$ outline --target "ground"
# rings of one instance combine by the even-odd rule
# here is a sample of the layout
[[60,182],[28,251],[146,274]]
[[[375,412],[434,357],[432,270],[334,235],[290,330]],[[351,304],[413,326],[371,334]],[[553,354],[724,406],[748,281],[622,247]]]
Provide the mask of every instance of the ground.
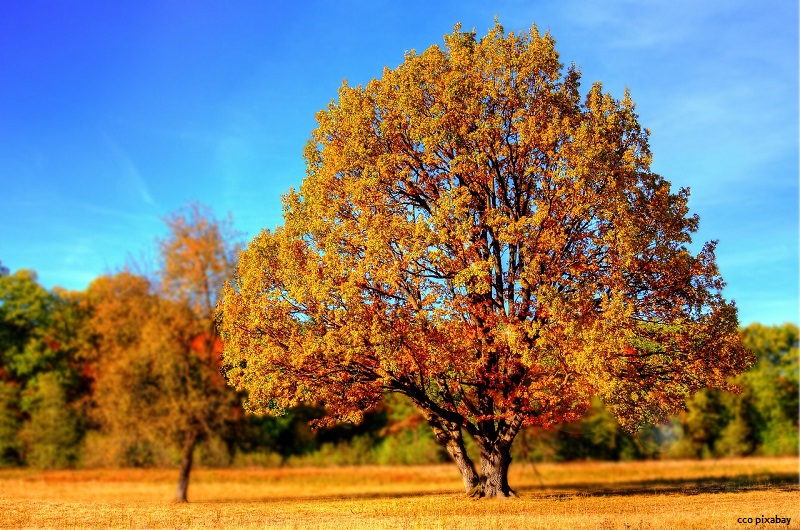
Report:
[[[454,466],[290,468],[278,469],[194,470],[189,489],[189,505],[171,503],[178,470],[102,470],[60,471],[0,470],[0,527],[143,528],[387,528],[586,529],[690,529],[800,528],[800,496],[797,458],[753,458],[709,461],[661,461],[625,463],[512,464],[510,479],[520,498],[508,500],[470,500],[460,492],[461,480]],[[792,519],[790,524],[770,522],[775,517]]]

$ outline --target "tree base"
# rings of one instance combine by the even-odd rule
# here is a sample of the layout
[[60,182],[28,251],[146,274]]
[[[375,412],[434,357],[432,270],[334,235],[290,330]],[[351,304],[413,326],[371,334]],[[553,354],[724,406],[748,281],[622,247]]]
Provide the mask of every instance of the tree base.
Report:
[[507,500],[519,498],[515,491],[509,488],[507,491],[500,490],[492,488],[486,488],[484,484],[478,484],[466,493],[467,497],[477,500],[480,499],[494,499]]

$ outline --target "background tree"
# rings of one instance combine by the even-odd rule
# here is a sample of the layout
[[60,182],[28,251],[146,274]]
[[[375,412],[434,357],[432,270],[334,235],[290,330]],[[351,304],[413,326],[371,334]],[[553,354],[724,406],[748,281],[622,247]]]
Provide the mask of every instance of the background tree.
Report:
[[2,378],[7,381],[23,382],[48,366],[55,361],[52,349],[47,348],[47,336],[54,299],[49,292],[38,283],[35,272],[27,270],[19,270],[12,274],[0,274],[0,349],[2,372]]
[[19,433],[21,426],[21,414],[19,408],[19,387],[7,381],[0,380],[0,467],[19,465],[21,460],[19,437]]
[[239,235],[233,228],[232,218],[218,221],[208,208],[195,203],[169,216],[165,221],[169,229],[167,237],[159,241],[161,264],[160,279],[163,296],[190,309],[196,331],[188,348],[183,348],[182,363],[176,363],[170,374],[170,388],[176,389],[181,421],[175,423],[175,432],[181,441],[181,467],[175,500],[185,501],[194,451],[197,443],[210,434],[221,429],[236,416],[238,396],[227,387],[220,371],[220,360],[222,349],[216,326],[214,309],[224,284],[233,273],[240,247],[236,241]]
[[753,323],[741,331],[745,346],[756,354],[757,362],[751,369],[735,378],[734,382],[742,391],[737,394],[729,394],[710,389],[699,392],[687,401],[687,410],[683,418],[687,434],[676,449],[677,456],[692,457],[727,456],[739,456],[752,454],[775,455],[798,454],[798,327],[789,323],[779,326],[765,326]]
[[91,375],[84,371],[80,355],[83,337],[81,332],[86,318],[86,309],[80,294],[58,289],[49,292],[38,284],[34,271],[21,270],[11,274],[0,274],[0,461],[9,464],[27,463],[41,468],[68,467],[77,463],[84,431]]
[[87,463],[100,465],[145,466],[166,463],[158,455],[165,447],[163,432],[168,427],[159,421],[164,414],[162,383],[155,372],[158,352],[145,350],[146,333],[162,334],[164,330],[152,329],[158,322],[160,301],[148,279],[129,272],[123,272],[98,278],[87,287],[87,298],[93,312],[88,325],[93,338],[93,350],[87,357],[96,375],[93,396],[92,420],[98,432],[88,440],[87,453],[93,456]]
[[209,207],[194,203],[166,217],[165,222],[169,231],[167,237],[158,241],[160,260],[160,270],[158,274],[163,294],[188,305],[204,327],[209,331],[208,344],[214,343],[211,337],[216,328],[214,310],[221,289],[232,273],[241,247],[236,241],[239,235],[234,229],[232,219],[217,220]]
[[755,443],[761,453],[766,455],[797,454],[798,448],[798,412],[800,405],[798,395],[800,370],[798,370],[798,329],[796,325],[787,323],[783,325],[770,327],[754,324],[745,328],[743,333],[745,346],[757,353],[757,362],[753,369],[740,376],[738,383],[748,389],[742,397],[750,406],[749,416],[753,421],[751,431],[758,434]]
[[59,379],[56,371],[42,373],[28,384],[23,397],[23,409],[29,417],[20,430],[19,439],[25,449],[25,459],[27,464],[39,468],[56,468],[71,467],[77,463],[80,455],[80,442],[83,434],[82,423],[73,404],[69,402],[64,384]]
[[20,403],[20,393],[26,381],[24,374],[25,370],[20,368],[18,359],[28,347],[28,343],[40,332],[39,325],[44,323],[48,317],[49,295],[35,280],[36,276],[32,271],[19,271],[13,275],[4,267],[0,267],[0,419],[0,462],[5,465],[20,463],[23,458],[18,437],[22,421],[22,413]]
[[200,442],[220,433],[241,415],[238,394],[226,385],[219,368],[221,345],[217,335],[212,311],[223,282],[232,269],[237,249],[229,222],[218,222],[208,208],[192,205],[166,218],[169,233],[159,244],[161,264],[153,281],[128,272],[97,280],[89,289],[94,306],[93,322],[97,345],[98,381],[96,387],[97,417],[117,442],[114,451],[130,464],[147,465],[152,463],[155,437],[174,442],[179,449],[181,462],[176,500],[185,502],[195,449]]
[[[317,115],[318,125],[306,150],[308,174],[299,191],[284,197],[284,226],[256,237],[241,256],[235,284],[227,286],[221,310],[227,375],[232,384],[249,392],[248,408],[276,413],[304,401],[324,405],[331,419],[356,421],[388,391],[404,394],[414,402],[461,471],[465,489],[483,497],[512,495],[507,479],[511,444],[522,426],[578,420],[589,407],[592,396],[599,396],[625,429],[632,430],[680,410],[686,398],[705,386],[726,387],[726,376],[742,371],[751,362],[739,339],[735,306],[724,301],[712,241],[695,254],[688,247],[699,220],[688,214],[686,188],[673,193],[667,180],[651,172],[647,130],[641,129],[629,95],[616,101],[595,83],[580,102],[578,69],[562,70],[552,37],[537,32],[508,34],[498,24],[482,39],[457,29],[445,38],[445,47],[407,54],[402,65],[363,87],[342,86],[337,100]],[[465,452],[463,432],[474,438],[480,450],[480,471]]]
[[387,394],[384,399],[382,406],[385,410],[387,425],[382,429],[380,442],[376,448],[376,459],[378,463],[394,465],[415,465],[440,463],[447,460],[448,456],[443,447],[438,445],[424,417],[409,399],[399,394]]

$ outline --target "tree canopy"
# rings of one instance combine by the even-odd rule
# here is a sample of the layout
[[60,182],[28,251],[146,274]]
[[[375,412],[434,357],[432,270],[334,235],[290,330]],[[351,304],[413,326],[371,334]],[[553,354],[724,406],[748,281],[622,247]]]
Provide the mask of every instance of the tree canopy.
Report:
[[[512,495],[507,479],[511,443],[522,426],[579,420],[597,395],[628,431],[658,421],[682,408],[687,397],[704,387],[726,387],[726,377],[743,371],[753,360],[740,342],[735,305],[722,298],[723,281],[715,264],[715,241],[691,250],[699,218],[688,211],[689,189],[672,190],[669,181],[652,172],[647,130],[641,127],[630,95],[615,99],[597,82],[581,97],[579,69],[562,65],[552,37],[537,30],[509,34],[498,24],[482,39],[457,27],[441,46],[407,54],[402,64],[363,86],[342,85],[337,99],[317,115],[318,124],[306,149],[307,175],[300,189],[284,196],[284,225],[255,237],[240,257],[235,280],[226,288],[221,309],[226,375],[237,388],[247,391],[250,410],[277,414],[304,401],[325,406],[330,419],[356,421],[388,391],[411,397],[461,471],[466,489],[480,496]],[[480,449],[480,471],[464,451],[463,432],[473,437]]]

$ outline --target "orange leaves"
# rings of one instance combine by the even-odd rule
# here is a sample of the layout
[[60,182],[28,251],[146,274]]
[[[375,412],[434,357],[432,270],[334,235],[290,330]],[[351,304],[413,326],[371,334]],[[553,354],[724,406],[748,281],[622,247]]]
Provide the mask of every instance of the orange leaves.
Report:
[[96,351],[93,356],[95,381],[94,397],[96,417],[105,432],[124,439],[146,438],[162,445],[166,436],[182,444],[189,437],[200,437],[222,429],[238,414],[234,407],[239,398],[219,373],[222,344],[216,334],[212,312],[213,304],[229,270],[236,247],[227,224],[217,222],[205,208],[195,205],[171,216],[167,222],[169,234],[160,244],[162,267],[156,276],[161,284],[127,272],[100,278],[90,285],[86,297],[91,313],[88,326]]
[[158,242],[161,261],[161,281],[168,294],[176,299],[190,304],[198,318],[209,320],[213,318],[213,309],[220,290],[226,278],[231,272],[239,246],[233,241],[238,235],[233,231],[231,218],[221,222],[217,221],[207,207],[194,203],[172,214],[165,219],[169,232],[166,238]]
[[428,413],[477,432],[519,416],[541,424],[578,418],[594,394],[605,397],[630,427],[677,407],[683,397],[705,384],[718,385],[749,362],[737,339],[735,309],[719,296],[723,283],[714,264],[713,243],[695,256],[686,249],[698,222],[687,210],[688,191],[671,192],[668,181],[650,171],[648,132],[640,126],[629,93],[616,100],[597,82],[580,101],[578,68],[563,69],[549,33],[506,34],[499,23],[482,39],[457,27],[441,47],[406,55],[404,63],[363,87],[341,87],[337,99],[317,115],[318,125],[305,152],[308,174],[299,192],[285,196],[284,228],[256,237],[241,257],[236,282],[226,289],[221,310],[228,374],[250,391],[254,409],[310,399],[324,403],[335,417],[352,418],[387,390],[405,393]]

